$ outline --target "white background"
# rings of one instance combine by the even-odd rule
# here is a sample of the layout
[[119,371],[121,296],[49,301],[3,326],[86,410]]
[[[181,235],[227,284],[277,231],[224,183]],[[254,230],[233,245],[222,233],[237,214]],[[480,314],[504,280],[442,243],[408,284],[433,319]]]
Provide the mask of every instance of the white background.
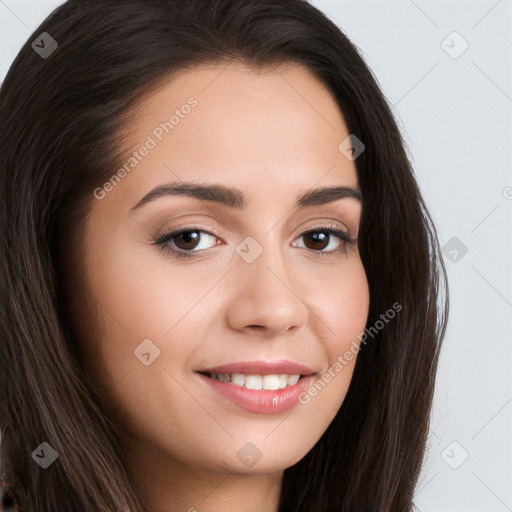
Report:
[[[512,72],[512,0],[447,1],[417,0],[370,1],[317,0],[312,2],[334,20],[358,47],[378,80],[394,111],[407,142],[419,183],[437,226],[443,247],[455,236],[459,248],[447,247],[445,256],[451,294],[451,314],[441,356],[427,457],[414,502],[420,512],[512,512],[512,170]],[[62,1],[54,0],[0,0],[0,81],[4,77],[19,49],[43,20]],[[468,250],[462,256],[462,243]]]

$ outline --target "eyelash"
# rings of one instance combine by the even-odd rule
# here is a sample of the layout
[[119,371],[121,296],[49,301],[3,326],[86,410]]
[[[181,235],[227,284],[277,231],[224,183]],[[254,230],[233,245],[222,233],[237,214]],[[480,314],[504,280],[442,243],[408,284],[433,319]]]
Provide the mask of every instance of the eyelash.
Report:
[[[214,231],[210,232],[196,227],[187,227],[176,230],[159,234],[152,242],[162,250],[179,258],[193,258],[204,252],[206,252],[214,247],[197,251],[192,250],[188,251],[173,249],[168,244],[173,238],[181,234],[189,232],[199,232],[220,238],[220,235]],[[347,232],[340,229],[335,224],[330,226],[324,226],[316,227],[305,232],[299,236],[304,236],[313,233],[321,232],[336,236],[341,240],[341,244],[339,248],[331,251],[309,249],[315,256],[324,257],[329,255],[346,253],[349,245],[354,245],[358,242],[351,237]]]

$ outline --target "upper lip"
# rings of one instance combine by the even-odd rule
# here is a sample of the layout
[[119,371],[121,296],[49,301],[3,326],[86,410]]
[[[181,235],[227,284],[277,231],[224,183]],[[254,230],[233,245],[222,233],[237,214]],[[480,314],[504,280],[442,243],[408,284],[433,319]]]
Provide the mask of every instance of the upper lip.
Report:
[[242,374],[269,375],[276,374],[299,375],[307,376],[316,373],[312,369],[305,365],[286,360],[263,361],[251,361],[235,362],[199,370],[200,373],[206,373],[217,374],[221,373],[228,374],[233,374],[238,373]]

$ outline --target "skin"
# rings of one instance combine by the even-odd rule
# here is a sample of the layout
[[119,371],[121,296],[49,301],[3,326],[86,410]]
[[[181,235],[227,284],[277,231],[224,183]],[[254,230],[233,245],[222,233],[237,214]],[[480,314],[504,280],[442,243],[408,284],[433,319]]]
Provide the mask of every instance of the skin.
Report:
[[[239,511],[242,504],[244,512],[277,511],[283,470],[298,462],[315,444],[338,412],[351,380],[356,357],[309,403],[280,414],[259,414],[243,410],[204,386],[194,370],[236,361],[288,359],[306,365],[319,373],[331,366],[365,328],[369,303],[368,283],[356,244],[336,253],[342,241],[332,234],[321,248],[327,254],[315,257],[315,247],[304,233],[313,228],[335,225],[357,239],[362,205],[356,198],[343,198],[324,205],[294,209],[296,196],[312,188],[336,186],[358,187],[355,165],[337,149],[349,133],[333,96],[309,71],[295,64],[257,71],[236,63],[190,69],[142,101],[125,134],[127,157],[143,144],[156,127],[193,95],[199,104],[102,199],[93,199],[79,263],[73,270],[87,292],[75,315],[81,334],[80,349],[83,366],[94,385],[103,390],[105,405],[122,426],[121,445],[131,480],[148,511]],[[130,214],[130,209],[154,187],[181,180],[233,185],[247,194],[248,208],[239,210],[214,202],[178,195],[161,197]],[[159,234],[185,227],[202,229],[198,250],[212,248],[195,258],[179,259],[152,243]],[[234,250],[249,235],[264,249],[254,262],[248,263]],[[151,339],[161,354],[147,367],[133,353],[144,339]],[[236,453],[250,441],[263,455],[251,468],[241,463]],[[175,237],[173,249],[188,247]]]

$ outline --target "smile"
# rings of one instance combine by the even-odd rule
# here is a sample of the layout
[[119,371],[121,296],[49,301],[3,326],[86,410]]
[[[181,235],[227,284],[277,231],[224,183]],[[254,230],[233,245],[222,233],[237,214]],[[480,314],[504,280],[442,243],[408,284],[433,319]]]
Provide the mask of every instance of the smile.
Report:
[[254,390],[274,390],[283,389],[289,386],[292,386],[298,382],[301,376],[297,374],[289,375],[284,374],[258,375],[246,375],[238,373],[230,374],[220,373],[218,374],[207,374],[210,378],[218,380],[225,383],[230,382],[238,386]]
[[208,392],[214,392],[214,400],[228,401],[237,407],[258,414],[279,414],[290,410],[300,404],[299,399],[300,394],[309,387],[317,374],[308,366],[285,360],[275,361],[258,361],[230,363],[205,369],[196,370],[196,374],[207,388]]

